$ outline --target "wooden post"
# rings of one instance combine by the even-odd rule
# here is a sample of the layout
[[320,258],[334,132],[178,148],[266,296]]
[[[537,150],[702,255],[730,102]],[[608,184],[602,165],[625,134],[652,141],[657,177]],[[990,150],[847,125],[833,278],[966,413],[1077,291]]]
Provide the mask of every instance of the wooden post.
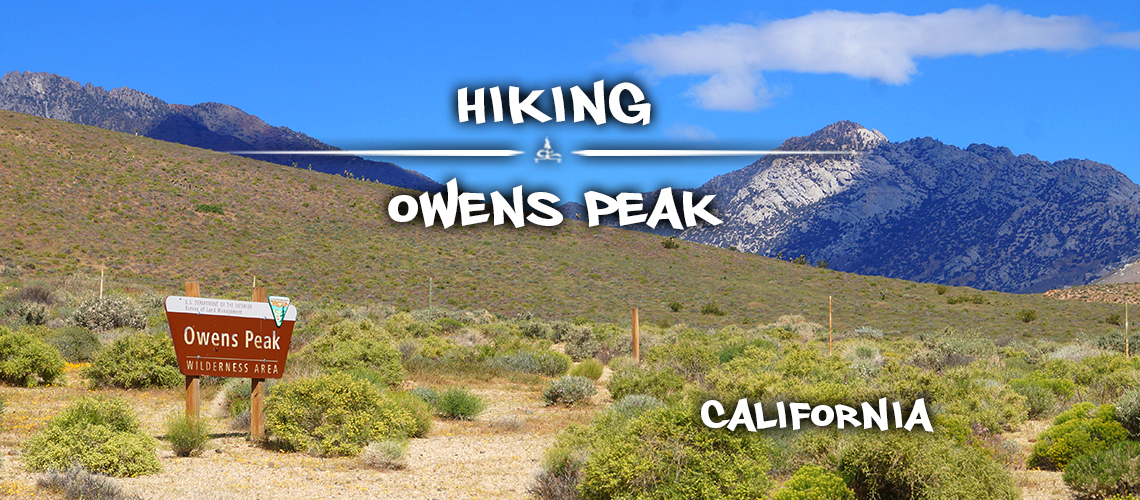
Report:
[[[254,441],[262,441],[265,437],[265,422],[264,407],[265,379],[261,378],[251,378],[251,397],[250,438]],[[267,302],[267,290],[263,287],[254,287],[252,291],[252,301],[257,302]]]
[[100,280],[99,299],[102,300],[104,292],[104,271],[102,268],[101,271]]
[[635,363],[639,365],[640,361],[639,354],[639,322],[638,309],[633,307],[632,312],[632,355],[635,360]]
[[833,354],[832,353],[833,333],[833,316],[832,309],[833,311],[832,302],[833,304],[832,296],[829,295],[829,355]]
[[1129,332],[1128,309],[1128,303],[1126,297],[1125,308],[1125,350],[1126,358],[1130,358],[1129,339]]
[[[186,415],[189,417],[198,417],[200,414],[200,382],[198,376],[190,375],[185,375],[185,399]],[[189,281],[185,283],[185,291],[187,297],[199,297],[199,283],[195,281]]]
[[254,441],[261,441],[265,439],[264,395],[266,383],[265,379],[255,378],[251,380],[251,405],[250,428],[250,438]]

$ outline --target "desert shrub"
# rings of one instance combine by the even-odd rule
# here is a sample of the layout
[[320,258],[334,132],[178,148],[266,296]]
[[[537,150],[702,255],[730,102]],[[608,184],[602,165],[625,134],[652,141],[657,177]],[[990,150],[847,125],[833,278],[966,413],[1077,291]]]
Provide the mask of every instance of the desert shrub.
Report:
[[406,374],[401,362],[401,354],[389,341],[379,338],[379,334],[369,322],[346,322],[337,323],[326,333],[313,341],[297,354],[300,358],[311,360],[326,369],[349,370],[361,368],[376,370],[390,387],[398,387]]
[[987,303],[983,295],[979,293],[973,294],[947,297],[947,303],[952,305],[956,304],[967,303],[980,305]]
[[775,495],[773,500],[814,500],[818,499],[841,500],[855,500],[854,492],[847,486],[842,477],[830,470],[816,465],[805,465],[796,471]]
[[105,297],[103,298],[90,299],[81,303],[72,315],[72,321],[78,326],[91,330],[102,331],[125,327],[140,329],[146,327],[146,317],[142,310],[129,298],[121,297]]
[[103,347],[97,336],[91,331],[85,328],[74,326],[69,326],[54,331],[45,337],[46,341],[57,349],[65,360],[71,362],[82,362],[91,361]]
[[767,441],[750,433],[710,432],[688,408],[683,406],[651,410],[630,421],[626,427],[609,430],[611,434],[600,440],[584,465],[579,490],[587,498],[765,498],[772,484],[767,474],[769,467]]
[[857,434],[839,458],[838,467],[840,472],[849,479],[848,484],[859,498],[894,498],[951,499],[968,498],[978,500],[1019,498],[1019,491],[1008,473],[984,452],[973,447],[962,447],[952,440],[924,436],[920,437],[901,433],[867,434]]
[[432,417],[432,406],[416,395],[408,392],[396,391],[392,391],[385,394],[386,397],[405,410],[413,418],[413,424],[408,430],[408,437],[418,438],[425,437],[432,427],[433,422]]
[[935,286],[935,290],[938,295],[945,295],[946,292],[947,294],[948,289],[949,288],[945,285],[940,284]]
[[1103,405],[1098,408],[1093,404],[1088,402],[1078,404],[1055,417],[1053,425],[1039,435],[1027,463],[1031,466],[1054,470],[1063,470],[1070,461],[1078,456],[1104,450],[1127,438],[1128,433],[1116,418],[1115,408],[1111,405]]
[[716,300],[711,302],[707,303],[701,307],[700,313],[704,315],[724,316],[727,314],[720,306]]
[[0,327],[0,380],[9,384],[31,387],[38,381],[48,385],[62,374],[65,364],[57,350],[39,338],[26,331],[12,331],[4,327]]
[[162,469],[155,454],[157,441],[140,430],[138,422],[125,401],[120,399],[86,396],[75,401],[24,443],[23,461],[28,469],[33,471],[66,470],[76,463],[87,470],[113,476],[136,476],[155,473]]
[[1065,468],[1062,478],[1079,499],[1097,500],[1110,498],[1114,495],[1140,494],[1140,442],[1122,441],[1107,449],[1074,458]]
[[[626,331],[616,335],[612,341],[612,354],[619,356],[632,356],[632,350],[633,340],[631,332]],[[657,345],[661,343],[661,339],[656,335],[643,331],[639,335],[638,343],[639,347],[639,355],[643,358]]]
[[394,401],[384,398],[377,387],[370,383],[343,373],[334,373],[321,376],[300,379],[278,385],[266,400],[266,430],[282,449],[300,451],[319,456],[356,456],[369,442],[389,438],[407,437],[415,426],[414,416]]
[[556,328],[556,330],[561,330],[559,340],[564,342],[565,352],[576,360],[580,360],[594,357],[602,349],[603,345],[601,341],[595,333],[593,329],[588,326],[582,325],[565,324],[564,328]]
[[1105,322],[1112,325],[1119,326],[1123,325],[1122,319],[1120,313],[1113,313],[1106,317]]
[[1066,399],[1072,395],[1075,389],[1075,385],[1072,380],[1061,378],[1048,378],[1035,374],[1030,376],[1010,381],[1010,387],[1019,394],[1026,398],[1028,406],[1028,417],[1037,418],[1051,413],[1059,400]]
[[668,249],[676,249],[681,246],[679,241],[675,237],[669,236],[671,237],[666,238],[661,241],[663,248]]
[[658,399],[651,396],[638,394],[631,394],[623,397],[611,406],[610,411],[625,418],[632,418],[637,416],[646,411],[663,407],[664,403]]
[[48,314],[45,304],[34,302],[18,302],[9,310],[9,314],[16,317],[20,321],[32,326],[44,325],[47,321]]
[[195,206],[194,211],[200,213],[210,213],[220,215],[224,215],[224,207],[220,204],[199,204]]
[[578,500],[582,496],[578,493],[577,486],[581,480],[581,472],[580,467],[559,472],[543,469],[536,473],[531,483],[528,487],[527,492],[531,497],[543,500]]
[[209,439],[209,426],[206,420],[196,416],[188,416],[184,411],[177,411],[166,420],[166,435],[176,456],[185,457],[201,453]]
[[690,338],[681,340],[673,344],[657,346],[652,349],[646,359],[648,363],[662,369],[670,369],[691,382],[701,378],[718,363],[719,359],[716,353],[709,347],[704,339],[694,339]]
[[399,439],[387,439],[370,443],[363,449],[360,455],[360,459],[363,464],[371,468],[384,470],[387,469],[397,470],[406,468],[407,464],[405,459],[407,450],[407,441]]
[[670,395],[680,392],[684,385],[684,379],[674,372],[667,370],[642,369],[637,367],[614,372],[607,385],[612,397],[617,400],[631,394],[643,394],[652,396],[665,401]]
[[140,498],[136,496],[125,494],[114,480],[102,475],[92,473],[78,465],[73,465],[64,471],[58,470],[49,471],[36,480],[36,487],[61,495],[69,500],[134,500]]
[[884,333],[880,330],[869,326],[860,326],[852,330],[852,334],[857,337],[866,338],[881,339],[884,337]]
[[172,341],[169,335],[140,333],[119,338],[109,347],[95,357],[91,364],[83,370],[83,375],[89,378],[94,385],[127,388],[176,387],[185,380],[179,369]]
[[440,395],[436,405],[437,412],[444,418],[464,420],[472,420],[481,413],[485,408],[485,402],[478,396],[469,392],[467,389],[458,387],[451,387]]
[[1093,343],[1098,348],[1105,351],[1111,351],[1120,353],[1124,353],[1126,349],[1125,337],[1122,331],[1113,329],[1098,336]]
[[570,371],[570,375],[585,377],[595,381],[601,377],[604,371],[604,366],[599,360],[592,358],[584,360],[575,366]]
[[1023,309],[1016,312],[1016,317],[1020,320],[1025,323],[1029,323],[1037,319],[1037,311],[1034,309]]
[[434,408],[437,404],[439,399],[439,394],[436,390],[426,386],[418,386],[408,392],[426,402],[430,407]]
[[1140,388],[1134,388],[1121,396],[1115,405],[1117,418],[1133,438],[1140,438]]
[[729,345],[716,353],[719,363],[726,363],[743,354],[747,348],[752,347],[763,349],[776,349],[775,343],[768,339],[760,338]]
[[52,305],[54,302],[54,295],[51,289],[44,285],[40,284],[32,284],[20,288],[10,295],[10,300],[18,302],[25,302],[36,303],[44,305]]
[[549,325],[541,321],[535,320],[527,320],[520,323],[520,332],[526,337],[540,339],[546,339],[555,340],[555,334],[553,328]]
[[551,381],[544,390],[543,395],[546,405],[561,404],[569,406],[587,399],[597,392],[593,380],[585,377],[569,375],[564,377]]
[[529,351],[521,351],[511,354],[497,356],[488,360],[488,365],[516,372],[538,374],[549,376],[559,376],[566,373],[571,363],[570,356],[552,351],[535,352]]
[[679,312],[683,310],[684,304],[678,301],[672,301],[667,304],[669,309],[673,312]]
[[927,332],[919,335],[919,341],[924,349],[914,355],[913,362],[917,365],[937,371],[969,364],[978,358],[990,355],[995,352],[995,347],[992,341],[973,331],[969,332],[959,332],[951,328],[947,328],[939,332]]

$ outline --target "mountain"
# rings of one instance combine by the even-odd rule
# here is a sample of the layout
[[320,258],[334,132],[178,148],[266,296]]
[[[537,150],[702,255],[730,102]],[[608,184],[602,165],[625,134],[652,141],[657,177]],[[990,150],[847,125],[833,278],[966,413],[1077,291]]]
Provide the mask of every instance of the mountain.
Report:
[[826,260],[832,269],[863,274],[1022,293],[1088,283],[1133,258],[1140,252],[1140,188],[1111,166],[1087,160],[1043,161],[1029,154],[1015,155],[1007,148],[974,143],[964,150],[927,137],[896,143],[851,121],[840,121],[810,135],[786,140],[779,150],[850,150],[853,155],[769,155],[742,169],[713,178],[696,191],[717,196],[716,206],[725,221],[723,225],[694,227],[678,235],[682,239],[788,259],[802,255],[812,262]]
[[[629,321],[631,307],[638,307],[643,332],[659,332],[670,324],[710,327],[734,324],[750,329],[796,313],[817,324],[828,325],[830,296],[834,299],[834,328],[837,335],[860,326],[904,333],[939,331],[947,327],[1018,337],[1070,338],[1075,331],[1095,335],[1115,328],[1101,321],[1119,309],[1107,304],[1055,300],[1034,294],[1018,295],[930,285],[833,271],[687,242],[666,249],[659,236],[565,221],[557,227],[478,224],[464,227],[424,227],[422,222],[396,223],[386,216],[389,199],[409,190],[234,156],[128,134],[0,110],[0,311],[14,303],[9,288],[20,282],[66,282],[73,293],[99,293],[101,270],[110,290],[152,291],[147,300],[182,292],[184,280],[199,280],[203,296],[247,300],[253,277],[273,295],[291,296],[305,314],[314,314],[311,305],[323,303],[359,318],[379,314],[387,306],[418,309],[428,305],[487,310],[507,315],[534,313],[547,319]],[[1020,310],[1036,310],[1040,319],[1026,324],[1014,314]],[[981,295],[981,303],[950,304],[948,298]]]
[[[285,127],[273,127],[233,106],[216,103],[204,103],[191,106],[166,103],[160,99],[125,86],[108,91],[89,83],[83,86],[68,78],[50,73],[14,72],[6,74],[0,81],[0,109],[98,127],[218,151],[263,150],[334,150],[339,149]],[[441,191],[443,186],[423,175],[390,163],[373,161],[351,156],[258,155],[258,159],[284,165],[292,165],[338,175],[349,173],[353,176],[420,191]]]

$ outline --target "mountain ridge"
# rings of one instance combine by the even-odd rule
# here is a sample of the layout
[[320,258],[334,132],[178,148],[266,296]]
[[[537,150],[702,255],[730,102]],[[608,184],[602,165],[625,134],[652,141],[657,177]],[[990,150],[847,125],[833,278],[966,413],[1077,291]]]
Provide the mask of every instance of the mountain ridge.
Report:
[[[91,83],[83,85],[66,77],[50,73],[23,72],[11,71],[0,78],[0,109],[98,127],[222,152],[245,150],[334,150],[339,149],[286,127],[274,127],[232,105],[210,102],[193,105],[169,104],[159,98],[128,87],[120,87],[108,91]],[[283,165],[293,165],[338,175],[348,174],[410,189],[438,192],[443,186],[420,173],[402,168],[392,163],[372,161],[353,156],[243,155]]]

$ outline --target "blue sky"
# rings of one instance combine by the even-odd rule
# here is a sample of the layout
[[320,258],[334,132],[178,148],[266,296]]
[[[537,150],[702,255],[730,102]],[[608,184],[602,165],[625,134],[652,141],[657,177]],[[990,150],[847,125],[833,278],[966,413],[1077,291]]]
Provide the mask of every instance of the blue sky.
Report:
[[[486,145],[527,151],[522,157],[492,160],[387,158],[443,182],[456,177],[464,189],[486,191],[522,184],[527,190],[550,190],[566,200],[578,200],[585,190],[625,191],[698,186],[711,177],[747,165],[756,158],[690,159],[624,161],[573,158],[568,151],[601,145],[767,149],[845,118],[879,130],[894,141],[929,136],[959,147],[985,142],[1047,159],[1086,158],[1110,164],[1140,181],[1140,162],[1131,150],[1140,127],[1140,6],[1122,2],[1008,2],[997,4],[930,2],[818,2],[695,2],[647,0],[606,2],[324,3],[319,5],[284,2],[243,3],[21,2],[6,6],[0,20],[0,71],[49,71],[107,88],[129,86],[174,103],[221,102],[343,148],[395,149]],[[588,85],[597,80],[637,82],[654,107],[650,126],[580,123],[460,125],[456,116],[456,92],[459,87],[510,86],[533,90]],[[546,136],[564,157],[562,164],[534,164],[533,155]]]

